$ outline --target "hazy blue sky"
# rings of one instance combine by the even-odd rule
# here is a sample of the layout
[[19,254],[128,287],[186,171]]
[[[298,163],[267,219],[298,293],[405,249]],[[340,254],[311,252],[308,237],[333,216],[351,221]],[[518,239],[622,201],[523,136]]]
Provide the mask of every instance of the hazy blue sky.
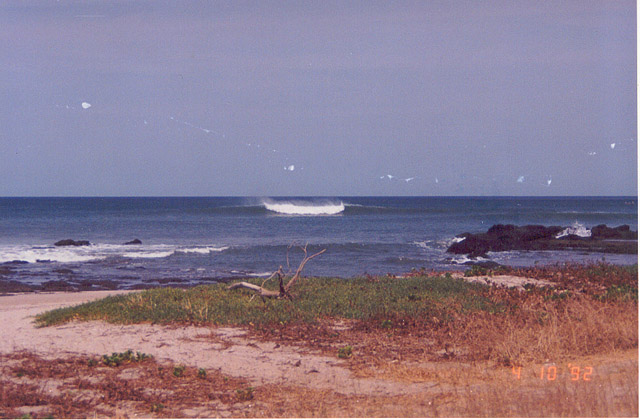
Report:
[[0,6],[0,195],[637,195],[636,6],[634,1],[292,1],[1,1]]

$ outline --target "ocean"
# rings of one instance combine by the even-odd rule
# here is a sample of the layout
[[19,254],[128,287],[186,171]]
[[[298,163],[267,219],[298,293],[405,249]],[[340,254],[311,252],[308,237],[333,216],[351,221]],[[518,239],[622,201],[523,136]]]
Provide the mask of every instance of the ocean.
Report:
[[[581,226],[587,229],[599,224],[614,226],[625,224],[637,231],[637,197],[283,197],[267,198],[245,197],[177,197],[93,198],[0,198],[0,281],[26,285],[76,289],[135,288],[209,283],[233,278],[266,276],[281,267],[295,269],[303,255],[300,247],[307,245],[309,255],[326,247],[326,252],[306,265],[304,275],[348,277],[363,275],[399,274],[422,268],[429,270],[465,270],[469,261],[465,256],[447,254],[446,250],[457,234],[484,232],[494,224]],[[488,260],[514,266],[527,266],[565,262],[589,262],[605,260],[616,264],[635,264],[638,256],[562,251],[509,251],[489,253]],[[63,239],[88,240],[90,246],[56,247],[54,243]],[[136,245],[123,245],[137,238],[143,243]]]

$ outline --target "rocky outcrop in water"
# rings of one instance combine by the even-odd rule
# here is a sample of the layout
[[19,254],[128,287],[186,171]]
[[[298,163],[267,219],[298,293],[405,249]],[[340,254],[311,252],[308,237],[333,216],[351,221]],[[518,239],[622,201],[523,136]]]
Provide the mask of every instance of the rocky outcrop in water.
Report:
[[627,240],[638,240],[638,233],[630,230],[629,225],[622,225],[615,228],[610,228],[605,225],[597,225],[591,229],[592,238],[596,239],[600,239]]
[[85,240],[76,241],[72,239],[67,239],[63,240],[60,240],[53,245],[58,246],[86,246],[90,245],[90,242]]
[[142,241],[136,238],[137,239],[135,239],[131,241],[126,242],[122,245],[141,245],[142,243]]
[[447,252],[455,254],[468,254],[470,258],[485,256],[488,251],[529,250],[568,250],[598,252],[628,254],[637,254],[637,232],[631,231],[628,225],[610,228],[605,225],[598,225],[591,229],[590,236],[579,236],[569,227],[533,225],[521,226],[497,224],[493,226],[485,233],[464,233],[457,236],[457,238],[464,238],[448,247]]

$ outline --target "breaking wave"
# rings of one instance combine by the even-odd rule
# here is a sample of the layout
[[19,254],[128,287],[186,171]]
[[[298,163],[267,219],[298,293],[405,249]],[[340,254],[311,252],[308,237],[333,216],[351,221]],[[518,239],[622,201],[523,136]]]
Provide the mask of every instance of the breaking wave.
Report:
[[327,202],[323,203],[313,202],[294,201],[280,202],[264,201],[262,204],[267,210],[275,213],[287,215],[313,216],[328,215],[335,215],[344,212],[345,206],[343,202],[335,203]]
[[581,237],[591,237],[592,233],[590,229],[588,229],[580,223],[576,221],[571,227],[568,227],[554,237],[557,238],[561,238],[570,235],[575,235]]

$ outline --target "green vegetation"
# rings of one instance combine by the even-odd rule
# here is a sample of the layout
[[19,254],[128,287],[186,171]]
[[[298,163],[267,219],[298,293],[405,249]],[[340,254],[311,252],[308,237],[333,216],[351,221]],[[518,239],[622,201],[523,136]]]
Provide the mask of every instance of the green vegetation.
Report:
[[181,377],[183,374],[185,370],[185,366],[181,365],[177,365],[179,366],[175,366],[173,370],[173,375],[176,377]]
[[348,345],[341,347],[338,351],[338,357],[341,358],[347,359],[351,357],[352,355],[352,346]]
[[175,323],[226,325],[280,325],[295,322],[315,322],[318,318],[333,317],[361,320],[378,320],[377,324],[385,329],[397,324],[396,320],[408,318],[423,318],[445,320],[451,317],[454,310],[504,312],[503,304],[492,301],[485,285],[473,284],[448,276],[435,277],[391,278],[359,278],[346,280],[333,278],[313,278],[301,279],[294,291],[294,300],[278,299],[251,299],[253,292],[241,290],[228,290],[225,284],[202,286],[186,290],[170,288],[154,289],[132,294],[115,296],[73,307],[54,310],[38,316],[35,321],[39,327],[55,325],[75,320],[105,320],[109,322],[125,324],[147,322],[164,324]]
[[150,407],[150,411],[153,413],[159,413],[166,407],[161,403],[152,403]]
[[255,388],[253,387],[248,387],[236,390],[237,397],[239,401],[248,401],[253,399],[254,397],[254,392]]
[[[130,349],[123,353],[117,353],[115,352],[110,355],[103,355],[101,360],[104,365],[113,367],[120,366],[121,364],[141,362],[148,359],[152,359],[154,357],[145,353],[137,352],[135,354]],[[97,365],[97,361],[93,359],[89,359],[88,366],[92,367]]]

